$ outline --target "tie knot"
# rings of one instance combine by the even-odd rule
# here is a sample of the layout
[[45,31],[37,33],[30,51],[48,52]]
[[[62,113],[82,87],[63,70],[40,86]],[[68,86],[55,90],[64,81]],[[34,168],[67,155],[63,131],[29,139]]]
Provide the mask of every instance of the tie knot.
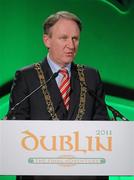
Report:
[[68,73],[67,69],[63,68],[65,69],[60,69],[60,73],[64,76],[68,75]]

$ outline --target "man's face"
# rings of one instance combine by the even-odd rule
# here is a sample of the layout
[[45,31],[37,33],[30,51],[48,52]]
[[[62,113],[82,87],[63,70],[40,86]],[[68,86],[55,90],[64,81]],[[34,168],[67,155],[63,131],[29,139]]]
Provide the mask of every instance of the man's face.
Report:
[[67,64],[71,63],[73,60],[76,54],[78,48],[79,42],[80,31],[78,25],[74,21],[61,18],[50,30],[50,34],[46,35],[44,35],[44,39],[43,39],[46,46],[49,50],[49,55],[50,57],[54,62],[62,67],[63,67]]

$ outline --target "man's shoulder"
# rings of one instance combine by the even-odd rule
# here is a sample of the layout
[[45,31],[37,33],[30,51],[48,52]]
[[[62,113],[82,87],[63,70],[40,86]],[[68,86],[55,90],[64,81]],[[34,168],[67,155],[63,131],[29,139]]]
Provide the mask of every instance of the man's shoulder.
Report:
[[35,72],[35,64],[39,63],[42,64],[43,62],[44,61],[40,61],[36,62],[32,64],[25,66],[18,70],[16,71],[21,73],[24,74],[31,74]]
[[98,70],[92,67],[86,65],[82,65],[76,64],[75,66],[79,68],[79,67],[82,68],[85,76],[86,80],[87,81],[91,83],[91,82],[95,82],[93,83],[100,81],[101,77],[100,78],[100,74]]
[[34,64],[30,64],[30,65],[25,66],[18,70],[19,71],[26,73],[29,72],[33,71],[34,67]]
[[[21,81],[22,80],[29,81],[30,83],[31,79],[38,79],[37,76],[37,72],[34,66],[36,63],[34,63],[23,67],[22,68],[17,70],[15,74],[15,78],[16,80],[20,80]],[[39,62],[42,64],[42,61]]]
[[98,70],[92,67],[85,65],[80,64],[76,64],[77,69],[78,68],[82,68],[83,69],[85,73],[90,73],[91,75],[91,73],[95,74],[98,73]]

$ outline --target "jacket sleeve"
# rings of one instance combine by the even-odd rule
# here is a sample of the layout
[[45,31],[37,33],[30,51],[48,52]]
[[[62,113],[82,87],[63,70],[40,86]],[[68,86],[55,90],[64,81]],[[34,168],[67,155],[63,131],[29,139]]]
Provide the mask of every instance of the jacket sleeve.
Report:
[[[15,75],[15,80],[14,78],[13,84],[11,90],[10,96],[9,109],[10,110],[18,103],[22,101],[22,99],[23,99],[27,96],[29,92],[28,91],[27,85],[23,74],[21,71],[17,71]],[[16,107],[12,112],[9,119],[23,120],[28,119],[30,118],[29,113],[31,112],[29,112],[30,110],[29,105],[29,101],[28,99],[24,99],[26,100],[24,101],[17,106]]]

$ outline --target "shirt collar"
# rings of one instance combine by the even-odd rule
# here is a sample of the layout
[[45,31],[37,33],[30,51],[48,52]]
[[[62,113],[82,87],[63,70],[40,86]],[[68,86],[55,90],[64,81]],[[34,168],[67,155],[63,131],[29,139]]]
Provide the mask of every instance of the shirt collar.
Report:
[[[50,67],[53,73],[57,72],[62,68],[52,60],[49,56],[49,53],[47,56],[47,60]],[[65,67],[65,70],[66,68],[69,74],[70,77],[71,75],[71,62],[69,65],[68,63]]]

